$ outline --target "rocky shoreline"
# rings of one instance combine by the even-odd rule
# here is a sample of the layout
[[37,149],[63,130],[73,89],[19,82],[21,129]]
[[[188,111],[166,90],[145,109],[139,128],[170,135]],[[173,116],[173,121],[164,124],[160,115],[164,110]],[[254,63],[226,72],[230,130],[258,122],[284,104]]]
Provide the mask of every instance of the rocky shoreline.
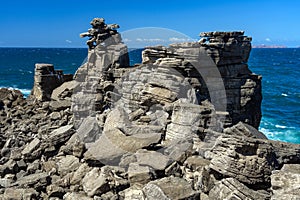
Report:
[[36,64],[34,88],[29,98],[24,99],[20,91],[0,88],[0,199],[64,199],[68,200],[81,199],[230,199],[298,199],[300,195],[300,145],[268,140],[258,129],[261,117],[261,76],[253,74],[248,67],[247,62],[251,48],[251,38],[244,36],[244,32],[203,32],[199,42],[173,44],[169,46],[146,47],[142,54],[143,62],[130,67],[126,44],[122,43],[121,36],[117,31],[107,28],[107,34],[101,43],[94,45],[89,39],[88,61],[78,69],[74,77],[57,70],[50,64]]

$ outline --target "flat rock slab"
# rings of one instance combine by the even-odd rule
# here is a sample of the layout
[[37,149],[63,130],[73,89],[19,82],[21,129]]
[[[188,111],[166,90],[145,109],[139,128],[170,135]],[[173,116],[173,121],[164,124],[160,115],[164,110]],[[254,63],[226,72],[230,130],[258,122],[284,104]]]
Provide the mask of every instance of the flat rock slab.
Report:
[[271,198],[270,197],[270,193],[269,195],[267,192],[260,192],[250,189],[235,179],[233,178],[228,178],[222,180],[215,184],[215,186],[210,190],[209,195],[209,199],[219,200],[228,199],[238,199],[242,200],[247,199],[263,200]]
[[191,185],[185,180],[181,178],[175,177],[167,177],[161,179],[149,182],[143,189],[143,191],[146,197],[146,199],[151,200],[155,200],[159,199],[161,200],[180,199],[199,199],[199,193],[198,193],[192,189]]

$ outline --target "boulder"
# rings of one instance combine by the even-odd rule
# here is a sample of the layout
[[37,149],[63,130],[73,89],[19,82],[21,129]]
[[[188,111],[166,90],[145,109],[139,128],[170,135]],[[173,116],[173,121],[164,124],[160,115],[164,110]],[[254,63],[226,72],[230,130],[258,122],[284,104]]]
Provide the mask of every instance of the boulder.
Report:
[[107,178],[104,174],[101,174],[99,169],[98,168],[94,168],[86,174],[82,180],[82,184],[84,192],[89,196],[92,197],[96,195],[100,195],[105,193],[109,191],[110,189],[109,184]]
[[261,200],[270,199],[270,194],[265,191],[257,191],[250,189],[246,186],[235,179],[233,178],[225,178],[227,179],[223,179],[215,184],[215,186],[210,190],[209,195],[209,199],[219,200],[228,199],[241,199],[239,200],[250,199]]
[[144,166],[137,163],[132,163],[129,165],[128,172],[128,177],[130,184],[130,185],[137,184],[145,184],[154,179],[155,175],[155,174],[154,170],[150,167],[148,166]]
[[157,133],[149,134],[138,134],[130,136],[125,135],[118,129],[112,129],[112,130],[104,132],[97,141],[89,146],[87,151],[84,155],[85,159],[99,161],[105,164],[115,165],[119,165],[120,160],[123,155],[128,152],[135,153],[139,149],[145,148],[157,143],[161,140],[161,134]]
[[199,193],[198,193],[192,189],[191,185],[185,180],[181,178],[175,177],[167,177],[161,179],[149,182],[148,184],[144,186],[143,191],[146,197],[146,199],[153,200],[162,199],[160,200],[179,199],[199,199]]
[[58,173],[62,176],[63,176],[71,172],[73,172],[77,170],[79,168],[80,164],[79,159],[76,157],[72,155],[65,155],[67,156],[59,157],[57,163],[58,169]]
[[249,125],[242,122],[239,122],[239,123],[231,127],[224,129],[224,133],[232,135],[244,136],[251,137],[259,139],[267,139],[267,138],[264,134],[253,127]]

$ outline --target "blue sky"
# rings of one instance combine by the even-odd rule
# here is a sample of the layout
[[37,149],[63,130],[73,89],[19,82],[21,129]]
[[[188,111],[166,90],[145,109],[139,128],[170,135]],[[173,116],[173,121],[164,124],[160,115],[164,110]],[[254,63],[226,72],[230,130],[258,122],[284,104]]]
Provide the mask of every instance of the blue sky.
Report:
[[2,1],[0,5],[0,47],[86,47],[85,43],[86,39],[79,38],[79,33],[86,31],[90,27],[89,23],[93,17],[101,17],[105,18],[107,23],[118,23],[122,27],[118,30],[121,32],[137,28],[148,27],[158,27],[170,29],[183,33],[192,38],[197,39],[200,32],[222,30],[220,31],[241,30],[245,30],[246,35],[253,37],[253,44],[280,45],[286,45],[290,47],[296,47],[300,46],[300,27],[299,23],[300,17],[300,0],[248,0],[244,1],[240,0],[219,0],[211,1],[207,0],[183,1],[174,0],[170,1],[158,0],[145,1],[139,0],[126,1],[110,0],[90,0],[86,1],[72,0],[11,0],[9,1]]

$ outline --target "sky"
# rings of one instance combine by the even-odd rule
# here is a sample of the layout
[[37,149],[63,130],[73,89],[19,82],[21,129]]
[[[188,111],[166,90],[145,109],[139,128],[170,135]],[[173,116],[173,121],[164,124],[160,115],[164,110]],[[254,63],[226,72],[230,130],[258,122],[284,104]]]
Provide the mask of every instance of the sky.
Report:
[[[223,31],[244,30],[246,35],[252,37],[254,45],[264,44],[267,45],[285,45],[289,47],[300,47],[300,0],[225,0],[204,0],[184,1],[174,0],[170,1],[158,0],[145,1],[141,0],[122,1],[116,0],[90,0],[86,1],[80,0],[6,0],[1,2],[0,7],[0,47],[86,47],[86,39],[79,38],[79,33],[87,31],[90,27],[89,22],[95,17],[103,17],[108,24],[117,22],[120,26],[119,32],[124,33],[132,32],[145,28],[144,33],[148,33],[148,27],[157,27],[157,35],[144,38],[146,34],[137,35],[136,41],[145,41],[158,39],[161,30],[171,30],[198,41],[200,32],[213,31]],[[179,41],[181,39],[176,33],[174,37],[171,33],[168,40]]]

